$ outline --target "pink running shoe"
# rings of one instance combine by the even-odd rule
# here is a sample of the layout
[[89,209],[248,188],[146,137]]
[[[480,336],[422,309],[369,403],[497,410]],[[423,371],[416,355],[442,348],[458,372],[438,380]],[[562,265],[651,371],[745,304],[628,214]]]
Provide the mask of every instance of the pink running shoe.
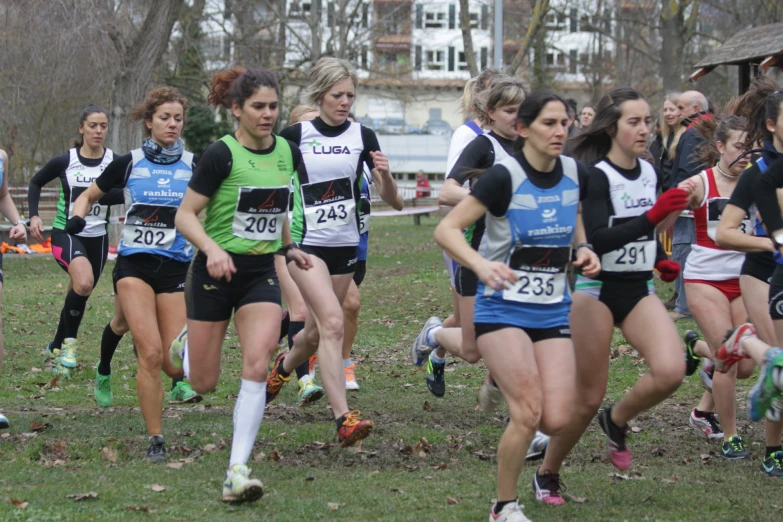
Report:
[[607,437],[608,451],[609,457],[614,467],[620,470],[627,470],[631,464],[631,452],[627,447],[625,442],[627,430],[627,426],[622,428],[615,425],[611,418],[611,407],[602,410],[599,414],[599,424]]
[[533,478],[532,487],[537,501],[549,505],[554,505],[558,506],[566,503],[563,497],[560,492],[566,489],[560,478],[559,474],[544,471],[540,473],[537,470]]
[[734,329],[729,331],[723,343],[717,353],[714,361],[716,370],[722,373],[726,373],[735,363],[744,358],[748,357],[741,345],[742,341],[749,336],[756,334],[756,328],[750,323],[746,323]]

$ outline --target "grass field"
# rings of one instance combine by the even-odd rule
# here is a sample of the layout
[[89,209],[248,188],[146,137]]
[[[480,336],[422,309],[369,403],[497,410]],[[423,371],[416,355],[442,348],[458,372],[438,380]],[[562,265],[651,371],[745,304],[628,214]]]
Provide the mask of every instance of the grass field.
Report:
[[[424,386],[424,373],[408,363],[408,347],[429,315],[447,316],[451,300],[440,254],[431,239],[436,220],[427,218],[416,228],[406,219],[373,219],[368,274],[362,289],[363,307],[354,357],[361,390],[350,393],[349,404],[377,423],[374,433],[358,448],[341,450],[335,442],[334,424],[325,400],[304,411],[296,407],[296,385],[291,383],[267,409],[250,466],[266,487],[263,500],[251,505],[228,505],[219,501],[230,446],[232,409],[239,384],[240,351],[233,330],[223,349],[223,373],[218,390],[197,406],[165,407],[163,426],[169,452],[168,466],[141,462],[148,441],[135,396],[135,366],[129,336],[123,340],[113,363],[114,407],[98,409],[91,396],[101,331],[111,316],[111,262],[90,301],[81,330],[80,370],[51,390],[45,386],[52,376],[43,371],[43,349],[53,333],[68,279],[51,258],[5,258],[4,304],[5,363],[0,381],[0,408],[9,417],[11,428],[0,435],[0,520],[340,520],[363,521],[485,520],[495,492],[495,451],[504,426],[505,409],[488,416],[476,410],[475,393],[485,373],[483,366],[452,362],[446,367],[447,395],[438,400]],[[697,377],[687,380],[671,399],[631,423],[638,429],[629,439],[635,462],[630,474],[618,478],[604,458],[604,440],[596,423],[592,425],[562,471],[571,501],[562,509],[537,505],[529,487],[534,465],[526,465],[518,491],[531,520],[780,520],[783,482],[765,477],[758,468],[763,450],[763,425],[747,421],[745,402],[750,380],[738,386],[739,431],[751,444],[752,460],[732,463],[718,457],[719,447],[688,426],[688,414],[703,390]],[[607,402],[615,402],[647,367],[617,334]],[[98,497],[77,501],[67,496],[95,492]],[[669,287],[660,291],[668,299]],[[694,327],[685,321],[680,329]]]

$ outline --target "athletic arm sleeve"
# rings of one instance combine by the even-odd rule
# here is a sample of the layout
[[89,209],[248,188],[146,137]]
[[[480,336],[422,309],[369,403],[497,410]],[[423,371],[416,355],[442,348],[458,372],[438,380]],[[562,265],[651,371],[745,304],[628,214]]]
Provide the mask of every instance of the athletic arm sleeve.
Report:
[[499,217],[503,216],[507,212],[511,199],[511,176],[508,170],[502,165],[495,165],[486,171],[476,182],[471,190],[470,195],[474,197],[487,207],[490,213],[494,216]]
[[289,141],[289,144],[291,148],[292,157],[293,161],[294,172],[298,175],[300,180],[307,180],[307,173],[305,163],[301,151],[297,145]]
[[301,124],[295,124],[280,130],[279,136],[284,138],[293,143],[299,145],[301,141]]
[[590,168],[587,199],[583,203],[583,218],[588,240],[592,244],[596,254],[601,255],[616,250],[629,243],[650,233],[656,227],[643,214],[622,224],[609,228],[609,219],[612,214],[610,206],[609,191],[609,183],[605,173],[597,168]]
[[123,204],[125,203],[124,197],[124,193],[123,189],[119,188],[111,188],[104,196],[99,199],[98,203],[105,206],[111,206]]
[[589,168],[581,161],[577,161],[577,172],[580,190],[580,202],[586,200],[588,192],[589,172]]
[[[660,261],[664,260],[668,260],[669,258],[658,236],[656,236],[656,258],[655,262],[656,264]],[[685,268],[681,267],[681,270]]]
[[69,153],[59,155],[52,159],[32,177],[28,187],[28,199],[29,217],[35,216],[39,215],[39,205],[41,189],[46,184],[59,178],[67,168],[69,163]]
[[476,169],[486,169],[490,167],[494,164],[494,149],[489,139],[483,136],[479,136],[471,142],[465,147],[446,178],[456,180],[461,187],[469,178],[473,177],[477,174]]
[[108,165],[104,171],[94,182],[102,192],[107,193],[113,188],[125,188],[127,172],[132,162],[132,153],[118,156]]
[[361,134],[364,147],[360,161],[364,161],[370,170],[375,169],[374,163],[369,153],[381,150],[377,137],[374,131],[368,127],[362,126],[361,129]]
[[781,216],[781,209],[777,197],[777,188],[783,188],[783,159],[779,159],[770,164],[764,175],[757,176],[752,185],[752,192],[757,206],[767,230],[770,234],[774,231],[783,229],[783,216]]
[[229,176],[232,166],[232,155],[228,146],[222,141],[216,141],[208,147],[200,157],[187,187],[208,198],[212,197],[219,188],[224,180]]

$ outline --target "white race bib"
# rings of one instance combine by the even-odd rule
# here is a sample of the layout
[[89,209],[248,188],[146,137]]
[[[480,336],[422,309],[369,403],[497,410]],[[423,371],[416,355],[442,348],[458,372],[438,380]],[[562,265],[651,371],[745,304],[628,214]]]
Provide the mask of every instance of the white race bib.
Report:
[[359,233],[363,234],[369,231],[370,218],[371,212],[371,203],[370,199],[366,197],[362,197],[360,203],[360,214]]
[[[108,215],[109,207],[100,204],[96,201],[92,206],[86,216],[84,216],[86,223],[85,229],[90,228],[91,224],[94,225],[96,224],[104,228]],[[86,185],[84,186],[77,186],[71,187],[71,201],[69,202],[68,217],[73,217],[73,208],[78,197],[90,186]]]
[[[657,250],[654,230],[648,234],[618,249],[603,255],[601,260],[602,270],[610,272],[637,272],[652,271],[655,265]],[[637,217],[619,217],[611,216],[609,226],[610,228],[621,224]]]
[[[722,214],[729,200],[728,198],[715,198],[707,200],[707,234],[710,239],[716,242],[718,225]],[[737,228],[744,234],[752,234],[753,230],[752,223],[747,213]]]
[[518,278],[511,288],[505,289],[502,295],[504,300],[530,304],[550,305],[562,302],[566,294],[567,284],[566,268],[570,260],[570,247],[520,247],[512,253],[509,264]]
[[176,230],[174,220],[178,207],[140,204],[136,203],[126,213],[126,220],[123,232],[122,242],[129,247],[138,248],[168,250],[172,247],[176,237]]
[[257,241],[277,241],[281,236],[283,223],[287,212],[289,197],[289,189],[287,185],[278,187],[239,187],[236,207],[232,225],[232,234],[242,238]]
[[353,187],[349,178],[339,178],[321,182],[306,184],[301,186],[304,213],[308,229],[317,230],[337,227],[350,224],[355,220],[356,203],[353,197]]

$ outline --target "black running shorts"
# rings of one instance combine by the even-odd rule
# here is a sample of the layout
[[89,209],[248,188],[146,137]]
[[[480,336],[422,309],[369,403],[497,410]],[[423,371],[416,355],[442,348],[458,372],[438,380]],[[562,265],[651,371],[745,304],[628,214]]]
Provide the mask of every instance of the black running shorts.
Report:
[[91,264],[94,280],[93,286],[96,286],[106,263],[108,251],[108,236],[84,237],[68,234],[62,230],[53,227],[51,237],[52,253],[58,264],[67,272],[73,259],[84,256]]
[[245,255],[231,254],[234,265],[237,270],[229,282],[224,279],[217,280],[210,276],[206,267],[207,257],[199,251],[188,271],[185,292],[187,318],[191,320],[217,322],[229,320],[233,312],[245,305],[263,302],[281,305],[281,292],[274,264],[274,254],[256,255]]
[[353,275],[353,279],[357,287],[361,285],[366,275],[366,260],[361,260],[357,262],[356,270]]
[[463,297],[475,297],[477,292],[478,278],[476,274],[471,270],[461,265],[458,265],[455,275],[455,289],[458,294]]
[[741,269],[741,275],[748,275],[757,279],[765,283],[769,284],[776,266],[773,256],[769,253],[747,253]]
[[124,278],[139,278],[152,288],[155,294],[183,292],[185,288],[185,280],[190,263],[174,260],[170,258],[153,254],[140,253],[126,256],[118,256],[113,275],[114,290],[117,292],[117,282]]
[[[356,271],[358,262],[357,253],[357,247],[326,247],[303,245],[299,248],[304,252],[308,254],[319,258],[326,264],[330,275],[337,275],[350,274]],[[288,263],[293,262],[286,258]]]
[[519,326],[501,323],[474,323],[475,332],[477,340],[482,335],[490,333],[507,328],[515,328],[523,330],[526,333],[533,343],[535,343],[551,339],[571,339],[570,327],[568,324],[549,328],[524,328]]
[[783,320],[783,265],[776,265],[776,266],[771,277],[769,291],[769,311],[773,320]]

